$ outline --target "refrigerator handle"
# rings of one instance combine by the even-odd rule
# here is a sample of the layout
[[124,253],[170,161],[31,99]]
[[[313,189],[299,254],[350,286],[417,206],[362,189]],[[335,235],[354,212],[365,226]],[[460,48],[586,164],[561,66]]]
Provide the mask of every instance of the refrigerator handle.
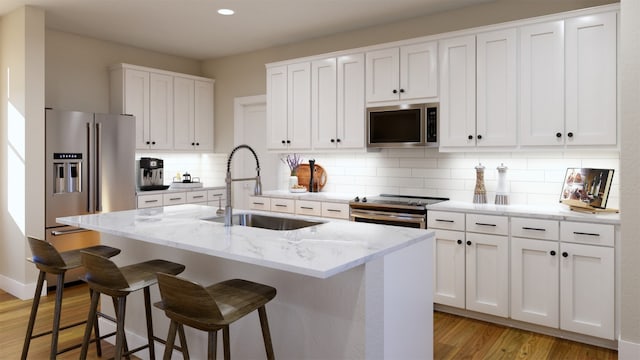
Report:
[[92,190],[92,180],[93,182],[92,175],[93,175],[91,170],[92,166],[91,153],[92,155],[91,143],[92,145],[91,136],[91,124],[86,122],[86,129],[87,159],[86,159],[89,171],[87,173],[87,179],[88,189],[89,195],[86,197],[87,201],[87,213],[93,213],[93,209],[92,196],[91,194]]
[[101,172],[102,154],[102,123],[96,123],[96,146],[95,181],[96,213],[102,211],[101,190],[101,180],[102,176]]

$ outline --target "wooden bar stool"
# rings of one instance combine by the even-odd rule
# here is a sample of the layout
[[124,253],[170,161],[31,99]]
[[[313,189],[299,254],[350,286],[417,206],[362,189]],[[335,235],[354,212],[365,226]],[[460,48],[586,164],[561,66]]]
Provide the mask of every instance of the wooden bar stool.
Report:
[[224,358],[230,360],[229,324],[258,309],[267,359],[274,359],[274,355],[265,308],[265,304],[275,297],[276,289],[269,286],[241,279],[228,280],[205,287],[197,283],[169,274],[158,273],[158,283],[162,301],[154,304],[158,308],[162,309],[171,321],[164,355],[164,359],[171,359],[175,339],[176,331],[180,331],[182,352],[185,359],[189,359],[187,344],[183,341],[184,325],[208,332],[208,359],[216,359],[217,330],[223,329]]
[[[120,249],[102,245],[94,246],[81,249],[62,252],[58,252],[51,243],[30,237],[28,237],[28,242],[33,256],[27,260],[34,263],[39,270],[38,278],[30,315],[27,331],[24,342],[21,359],[26,359],[30,345],[31,339],[51,334],[52,335],[51,342],[50,359],[55,359],[58,354],[63,353],[81,346],[81,343],[58,351],[58,341],[59,331],[86,323],[84,321],[60,327],[60,321],[65,273],[69,270],[81,267],[81,250],[98,254],[105,257],[111,257],[120,253]],[[34,326],[44,283],[46,274],[51,274],[56,275],[56,294],[52,330],[34,335],[33,334]],[[97,325],[95,331],[96,346],[98,355],[101,356],[100,337]]]
[[[184,265],[164,260],[152,260],[126,266],[119,268],[108,258],[82,251],[81,255],[82,263],[86,270],[85,280],[93,291],[91,299],[91,306],[83,341],[80,359],[86,359],[91,330],[97,309],[100,293],[113,297],[117,325],[115,359],[119,359],[146,348],[149,349],[150,359],[155,359],[154,340],[163,341],[153,335],[149,287],[157,282],[156,272],[162,272],[177,275],[186,269]],[[126,298],[131,293],[143,289],[144,297],[148,344],[129,351],[126,344],[125,329],[125,320]]]

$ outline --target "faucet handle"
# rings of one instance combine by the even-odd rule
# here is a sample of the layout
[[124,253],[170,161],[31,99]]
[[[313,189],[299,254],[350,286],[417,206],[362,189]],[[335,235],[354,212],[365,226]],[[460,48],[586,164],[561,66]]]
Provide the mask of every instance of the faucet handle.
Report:
[[219,206],[217,210],[216,211],[216,215],[222,215],[224,214],[224,210],[221,207],[221,198],[218,198],[219,202]]

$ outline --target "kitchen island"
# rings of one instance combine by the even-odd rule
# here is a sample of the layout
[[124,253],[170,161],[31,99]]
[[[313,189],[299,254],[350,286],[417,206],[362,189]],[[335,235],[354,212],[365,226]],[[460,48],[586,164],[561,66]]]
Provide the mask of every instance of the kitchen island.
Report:
[[[267,306],[276,359],[428,359],[433,357],[432,270],[433,231],[381,225],[327,220],[321,224],[295,230],[281,231],[242,226],[224,227],[221,222],[203,220],[216,217],[216,208],[198,205],[174,206],[59,218],[58,222],[102,232],[102,243],[122,249],[122,253],[113,259],[119,266],[158,257],[187,265],[183,277],[206,284],[233,278],[242,278],[274,286],[279,294]],[[264,358],[264,349],[257,316],[251,315],[231,325],[231,351],[234,358],[247,359]],[[127,328],[130,346],[145,342],[144,314],[141,295],[136,294],[128,301]],[[190,351],[195,358],[202,358],[206,350],[206,334],[187,328]],[[163,313],[154,309],[154,332],[161,337],[166,337],[168,322]],[[103,299],[103,312],[113,313],[109,299]],[[160,298],[155,286],[152,290],[152,301]],[[101,327],[113,326],[107,322],[102,322]]]

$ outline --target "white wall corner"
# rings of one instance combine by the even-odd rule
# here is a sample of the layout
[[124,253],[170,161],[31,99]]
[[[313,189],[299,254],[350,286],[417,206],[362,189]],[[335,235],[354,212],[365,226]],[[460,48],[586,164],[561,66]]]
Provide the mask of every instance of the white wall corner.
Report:
[[624,339],[619,339],[618,344],[618,360],[633,360],[640,359],[640,344],[628,341],[622,340]]

